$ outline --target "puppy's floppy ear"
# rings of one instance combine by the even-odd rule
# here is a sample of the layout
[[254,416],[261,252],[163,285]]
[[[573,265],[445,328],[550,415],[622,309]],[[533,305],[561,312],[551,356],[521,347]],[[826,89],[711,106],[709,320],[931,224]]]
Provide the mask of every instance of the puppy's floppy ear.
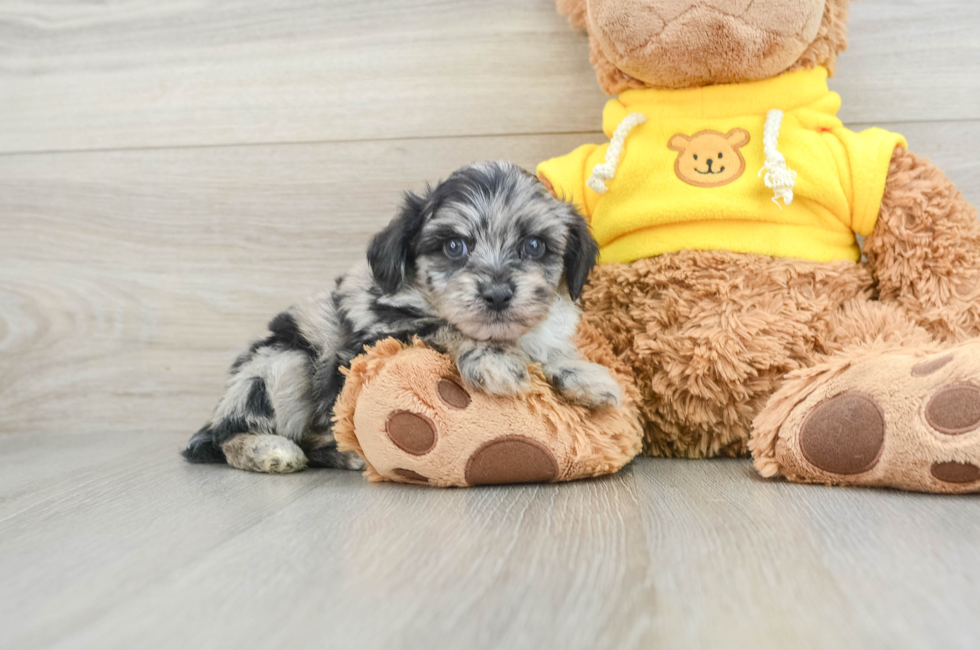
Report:
[[402,286],[413,263],[412,244],[423,224],[426,199],[411,192],[406,192],[402,206],[398,214],[387,227],[373,238],[368,248],[367,257],[375,280],[385,293],[394,293]]
[[592,269],[596,264],[599,253],[599,246],[591,233],[588,223],[570,207],[574,213],[574,217],[570,224],[564,255],[564,261],[565,281],[570,295],[573,300],[578,299]]

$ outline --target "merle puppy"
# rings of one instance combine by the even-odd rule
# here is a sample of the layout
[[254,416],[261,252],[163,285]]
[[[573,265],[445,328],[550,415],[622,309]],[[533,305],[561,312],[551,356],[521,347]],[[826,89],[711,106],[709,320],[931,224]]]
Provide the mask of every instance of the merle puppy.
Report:
[[225,462],[240,469],[274,473],[292,472],[308,466],[360,469],[364,464],[355,454],[338,452],[331,431],[332,408],[345,382],[341,372],[366,346],[389,336],[406,341],[416,336],[452,356],[466,385],[492,394],[511,395],[529,387],[528,363],[537,363],[564,398],[593,408],[621,403],[620,389],[603,366],[581,360],[572,341],[579,315],[575,303],[597,256],[598,247],[586,223],[571,205],[554,199],[537,179],[515,165],[491,161],[462,168],[422,196],[407,193],[399,215],[370,243],[366,259],[337,280],[334,292],[320,294],[279,314],[269,324],[270,335],[254,343],[232,366],[227,388],[210,422],[193,435],[183,455],[190,462]]

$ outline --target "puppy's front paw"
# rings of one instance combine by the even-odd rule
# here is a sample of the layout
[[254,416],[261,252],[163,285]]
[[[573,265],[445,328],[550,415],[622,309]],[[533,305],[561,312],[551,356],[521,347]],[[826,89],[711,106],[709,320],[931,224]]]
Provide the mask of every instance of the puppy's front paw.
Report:
[[528,390],[531,384],[526,361],[519,356],[505,352],[496,352],[490,349],[475,349],[463,354],[458,361],[458,368],[463,381],[473,387],[491,395],[514,395]]
[[568,400],[592,408],[611,407],[618,408],[622,403],[622,392],[620,386],[614,381],[607,368],[598,364],[583,362],[582,363],[554,369],[552,373],[552,381],[560,394]]

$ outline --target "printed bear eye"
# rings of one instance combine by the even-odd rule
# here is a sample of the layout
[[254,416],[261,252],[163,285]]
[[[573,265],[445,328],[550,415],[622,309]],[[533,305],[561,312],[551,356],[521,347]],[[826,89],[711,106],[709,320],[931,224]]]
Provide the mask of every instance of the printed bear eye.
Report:
[[717,156],[718,160],[719,159],[723,158],[723,155],[720,151]]
[[455,238],[446,241],[443,246],[443,250],[446,257],[452,260],[459,260],[465,257],[468,253],[468,249],[464,240],[459,238]]
[[698,160],[698,156],[699,155],[695,154],[694,153],[693,158],[695,161]]

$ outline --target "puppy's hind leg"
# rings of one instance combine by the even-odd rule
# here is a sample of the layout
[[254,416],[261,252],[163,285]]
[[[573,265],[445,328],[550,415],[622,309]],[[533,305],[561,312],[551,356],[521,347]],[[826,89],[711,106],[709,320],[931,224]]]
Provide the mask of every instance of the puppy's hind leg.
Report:
[[306,468],[307,458],[296,442],[306,433],[312,414],[312,405],[309,387],[312,362],[305,351],[288,348],[275,337],[255,345],[235,363],[225,393],[216,410],[212,421],[193,436],[183,456],[191,462],[226,462],[236,468],[264,473],[288,473]]
[[237,377],[230,382],[225,404],[230,412],[243,420],[247,426],[229,430],[220,443],[228,464],[240,469],[268,473],[288,473],[304,469],[307,465],[307,457],[297,443],[306,431],[312,415],[312,408],[309,389],[310,365],[309,357],[300,351],[270,346],[258,350],[252,358],[242,366]]
[[307,465],[307,458],[301,448],[296,443],[280,435],[241,433],[223,443],[221,448],[229,465],[243,470],[266,473],[290,473],[304,469]]

